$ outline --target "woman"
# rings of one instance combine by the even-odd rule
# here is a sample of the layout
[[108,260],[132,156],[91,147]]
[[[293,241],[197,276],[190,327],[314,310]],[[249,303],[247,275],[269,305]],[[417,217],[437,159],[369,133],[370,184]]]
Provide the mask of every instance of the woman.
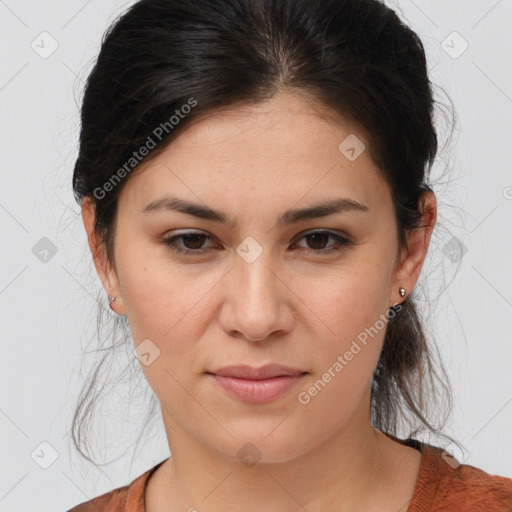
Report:
[[128,484],[71,509],[75,511],[167,512],[176,510],[277,511],[512,511],[512,480],[458,462],[440,447],[395,435],[400,421],[437,433],[427,406],[435,394],[436,373],[418,311],[411,294],[420,275],[437,217],[436,198],[427,180],[438,149],[433,119],[434,102],[421,41],[389,8],[376,0],[142,0],[131,7],[109,30],[84,92],[80,146],[73,183],[96,268],[114,312],[127,319],[141,368],[159,403],[171,456]]

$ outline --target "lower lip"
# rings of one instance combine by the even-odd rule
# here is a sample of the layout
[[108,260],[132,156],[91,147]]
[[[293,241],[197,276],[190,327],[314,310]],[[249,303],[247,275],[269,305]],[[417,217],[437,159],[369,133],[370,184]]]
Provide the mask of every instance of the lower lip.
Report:
[[252,403],[266,403],[276,399],[288,391],[300,381],[306,374],[290,376],[279,376],[271,378],[258,380],[238,378],[218,375],[214,374],[208,374],[229,394],[245,402]]

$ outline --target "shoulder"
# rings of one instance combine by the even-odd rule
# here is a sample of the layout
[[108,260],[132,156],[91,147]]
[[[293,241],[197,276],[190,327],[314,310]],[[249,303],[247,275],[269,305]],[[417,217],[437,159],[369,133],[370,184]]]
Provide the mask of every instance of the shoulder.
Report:
[[120,487],[77,505],[66,512],[121,512],[125,510],[125,506],[129,489],[133,485],[133,481],[131,484]]
[[481,510],[487,512],[512,512],[512,479],[490,474],[472,465],[452,463],[454,467],[444,461],[444,471],[440,479],[436,500],[440,506],[454,505],[472,507],[472,510]]
[[66,512],[143,512],[144,508],[144,495],[147,483],[152,473],[166,460],[164,460],[140,475],[127,485],[120,487],[89,500],[81,503]]
[[[421,505],[421,510],[427,510],[433,512],[439,512],[449,510],[453,512],[461,512],[469,510],[476,512],[512,512],[512,479],[506,477],[489,474],[483,470],[468,464],[462,464],[438,447],[423,443],[422,448],[422,462],[417,487],[416,505]],[[415,507],[410,510],[415,511]]]
[[119,512],[124,511],[128,490],[131,484],[116,489],[79,504],[66,512]]

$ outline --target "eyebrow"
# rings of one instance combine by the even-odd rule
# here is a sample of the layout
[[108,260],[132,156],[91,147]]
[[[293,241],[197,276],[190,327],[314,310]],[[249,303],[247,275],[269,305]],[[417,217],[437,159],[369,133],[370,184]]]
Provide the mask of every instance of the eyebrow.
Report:
[[[306,220],[320,218],[347,211],[368,212],[369,208],[367,206],[349,198],[339,198],[332,200],[326,200],[305,208],[287,210],[278,218],[278,224],[282,225],[293,224]],[[151,202],[144,207],[141,213],[146,214],[164,210],[165,211],[175,211],[192,216],[203,219],[221,223],[229,227],[233,227],[237,224],[224,212],[215,210],[209,207],[182,199],[170,197],[165,197]]]

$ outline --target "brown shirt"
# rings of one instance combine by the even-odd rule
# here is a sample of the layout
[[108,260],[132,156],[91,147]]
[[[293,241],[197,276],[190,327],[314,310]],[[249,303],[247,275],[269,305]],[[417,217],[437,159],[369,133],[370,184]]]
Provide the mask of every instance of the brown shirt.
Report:
[[[401,442],[421,451],[420,469],[413,496],[407,512],[512,512],[512,479],[500,476],[491,475],[473,466],[465,464],[458,465],[455,459],[449,459],[450,464],[443,457],[443,449],[420,442],[414,439],[408,439]],[[135,479],[128,485],[116,489],[74,507],[67,512],[145,512],[144,499],[146,484],[151,474],[166,460],[164,460]]]

